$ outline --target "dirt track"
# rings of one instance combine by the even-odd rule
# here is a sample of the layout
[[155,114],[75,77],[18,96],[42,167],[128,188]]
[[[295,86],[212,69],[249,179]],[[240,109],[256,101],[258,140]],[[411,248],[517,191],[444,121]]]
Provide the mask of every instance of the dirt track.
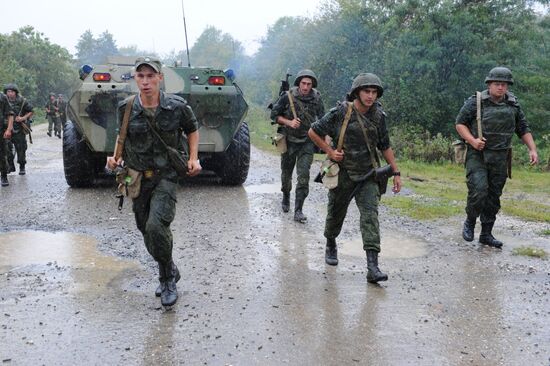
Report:
[[127,201],[122,212],[117,212],[113,186],[90,189],[70,189],[64,181],[60,139],[46,137],[44,125],[36,127],[26,176],[10,175],[10,186],[0,188],[2,207],[0,241],[0,360],[11,365],[133,364],[290,365],[550,365],[550,261],[511,255],[512,247],[531,244],[550,252],[550,240],[533,234],[545,227],[500,217],[495,235],[505,242],[504,250],[492,250],[460,239],[461,218],[421,224],[381,209],[382,245],[381,268],[390,275],[389,281],[378,286],[366,284],[366,262],[361,248],[355,207],[349,212],[340,240],[340,263],[338,267],[325,266],[323,229],[327,191],[315,183],[303,211],[310,218],[306,225],[298,224],[280,210],[278,157],[253,149],[249,178],[243,187],[223,187],[210,178],[200,178],[179,188],[177,215],[173,227],[175,242],[174,257],[183,275],[178,285],[180,299],[172,311],[165,312],[153,293],[157,284],[155,265],[146,252]]

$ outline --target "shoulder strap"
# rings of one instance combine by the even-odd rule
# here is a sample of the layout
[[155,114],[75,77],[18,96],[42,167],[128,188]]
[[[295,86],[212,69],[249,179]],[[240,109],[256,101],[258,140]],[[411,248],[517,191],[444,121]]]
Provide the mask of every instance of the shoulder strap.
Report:
[[130,114],[136,95],[131,96],[126,105],[122,123],[115,145],[114,157],[116,161],[121,157],[124,150],[124,145],[127,134]]
[[478,134],[478,138],[481,139],[483,138],[481,120],[481,92],[477,91],[476,92],[476,104],[477,110],[476,117]]
[[145,118],[149,126],[154,134],[165,148],[166,149],[168,150],[168,146],[165,142],[161,137],[154,126],[153,125],[150,121],[149,118]]
[[339,135],[337,146],[337,150],[341,150],[343,146],[344,137],[351,115],[353,108],[353,104],[348,102],[346,114],[344,119],[342,125]]
[[294,119],[297,119],[297,116],[295,107],[293,98],[291,92],[289,91],[291,90],[287,91],[287,94],[289,101],[290,106]]
[[364,121],[363,117],[359,111],[356,111],[357,116],[358,114],[359,124],[360,125],[367,147],[367,148],[370,154],[371,160],[372,163],[374,168],[376,168],[380,166],[379,161],[375,155],[373,150],[375,150],[370,146],[367,132],[363,122]]
[[18,116],[21,116],[22,110],[23,112],[23,107],[24,107],[26,102],[26,98],[23,98],[23,100]]

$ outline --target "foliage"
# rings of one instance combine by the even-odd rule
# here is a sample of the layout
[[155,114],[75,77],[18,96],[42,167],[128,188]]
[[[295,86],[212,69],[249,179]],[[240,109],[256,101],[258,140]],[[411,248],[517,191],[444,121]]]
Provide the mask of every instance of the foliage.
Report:
[[513,255],[517,255],[533,257],[544,259],[548,257],[548,253],[543,249],[529,246],[522,246],[520,247],[514,248],[512,251]]
[[119,52],[112,34],[107,31],[104,32],[96,38],[95,38],[90,30],[86,30],[80,37],[76,46],[77,54],[77,62],[80,64],[90,64],[92,65],[105,63],[108,56],[114,56],[119,55]]
[[67,50],[49,41],[44,34],[34,30],[32,26],[26,26],[8,35],[0,34],[0,80],[7,82],[13,82],[17,84],[22,94],[34,104],[35,108],[40,108],[45,102],[50,92],[70,94],[78,78],[77,72],[72,65],[72,58]]
[[452,141],[439,133],[434,136],[427,130],[419,126],[396,126],[392,128],[390,133],[392,146],[398,158],[403,159],[426,162],[437,162],[439,163],[452,161],[453,156]]

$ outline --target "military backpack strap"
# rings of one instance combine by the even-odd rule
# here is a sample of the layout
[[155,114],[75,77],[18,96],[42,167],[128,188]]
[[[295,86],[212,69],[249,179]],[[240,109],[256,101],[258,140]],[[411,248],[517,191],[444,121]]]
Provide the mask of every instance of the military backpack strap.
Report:
[[378,158],[376,157],[374,153],[374,149],[372,149],[369,143],[368,135],[366,129],[364,125],[364,121],[363,117],[360,112],[356,110],[356,114],[358,115],[359,123],[360,126],[369,152],[374,169],[375,168],[379,167],[380,165]]
[[476,117],[478,136],[478,138],[481,139],[483,138],[481,120],[481,92],[477,91],[476,92],[476,110],[477,108]]
[[26,98],[23,98],[23,100],[20,110],[18,114],[18,116],[21,116],[21,114],[25,105],[26,101]]
[[134,95],[129,98],[129,99],[126,105],[122,123],[115,145],[114,156],[116,162],[121,158],[124,150],[124,145],[127,134],[129,122],[130,113],[132,109],[134,101],[136,96]]
[[293,115],[294,119],[297,119],[297,116],[295,107],[293,98],[291,92],[289,91],[291,90],[287,91],[287,95],[289,100],[290,108]]
[[343,146],[344,137],[349,121],[350,120],[353,108],[353,104],[352,103],[348,103],[347,105],[347,109],[338,138],[337,149],[340,152]]

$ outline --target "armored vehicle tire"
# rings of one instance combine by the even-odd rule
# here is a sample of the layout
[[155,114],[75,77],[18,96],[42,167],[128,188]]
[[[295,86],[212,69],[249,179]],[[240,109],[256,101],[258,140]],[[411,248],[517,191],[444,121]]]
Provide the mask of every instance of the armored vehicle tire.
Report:
[[238,185],[242,184],[246,181],[249,169],[250,161],[250,144],[249,129],[247,123],[243,122],[226,151],[222,155],[220,163],[220,167],[216,172],[221,179],[221,183],[228,185]]
[[68,185],[77,188],[91,187],[94,179],[94,165],[92,153],[84,140],[82,140],[80,134],[75,127],[72,121],[67,121],[64,127],[63,138],[63,157],[65,178]]

